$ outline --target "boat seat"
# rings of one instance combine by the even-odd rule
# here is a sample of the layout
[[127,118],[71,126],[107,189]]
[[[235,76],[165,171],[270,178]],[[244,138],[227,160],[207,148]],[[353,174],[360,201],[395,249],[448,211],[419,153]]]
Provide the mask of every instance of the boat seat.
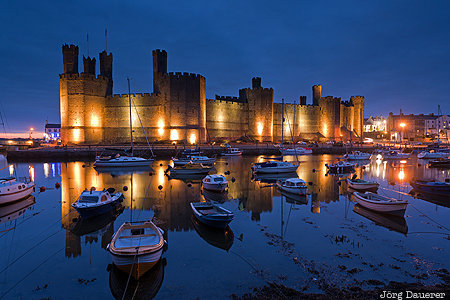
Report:
[[203,215],[217,214],[217,210],[213,209],[207,209],[203,210],[204,209],[198,211]]
[[120,236],[119,239],[132,238],[143,237],[147,237],[156,236],[156,234],[142,234],[140,235],[123,236]]

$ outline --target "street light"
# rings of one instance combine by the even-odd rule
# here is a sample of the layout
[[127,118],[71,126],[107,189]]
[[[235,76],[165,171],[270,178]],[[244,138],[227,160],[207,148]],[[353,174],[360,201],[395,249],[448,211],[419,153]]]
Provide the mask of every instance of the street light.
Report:
[[34,128],[32,127],[29,128],[30,134],[29,135],[29,139],[32,139],[32,131],[34,131]]

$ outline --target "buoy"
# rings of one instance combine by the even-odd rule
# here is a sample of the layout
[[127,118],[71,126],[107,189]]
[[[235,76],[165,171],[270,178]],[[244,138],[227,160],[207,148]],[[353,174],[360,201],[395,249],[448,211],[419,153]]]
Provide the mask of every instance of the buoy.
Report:
[[58,189],[60,188],[60,183],[56,182],[55,184],[55,188]]
[[192,184],[191,183],[187,183],[188,188],[189,187],[192,187]]
[[312,186],[313,184],[314,183],[310,181],[310,182],[307,183]]
[[41,186],[40,188],[40,192],[44,192],[46,190],[45,186]]
[[233,182],[235,182],[235,178],[233,176],[231,180]]
[[224,163],[227,165],[228,165],[228,162]]
[[127,186],[123,186],[123,191],[127,191],[128,189],[128,187]]
[[161,166],[163,166],[162,162],[160,165]]
[[82,168],[85,168],[85,165],[83,163]]
[[159,190],[162,190],[163,188],[162,184],[161,186],[160,184],[158,187]]
[[316,171],[316,169],[312,169],[312,172],[315,173]]
[[367,168],[364,166],[362,166],[363,171],[365,169]]

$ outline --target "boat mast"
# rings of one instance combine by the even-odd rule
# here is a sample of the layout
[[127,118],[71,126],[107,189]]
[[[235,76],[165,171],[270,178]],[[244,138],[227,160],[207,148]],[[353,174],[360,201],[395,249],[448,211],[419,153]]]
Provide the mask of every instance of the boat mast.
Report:
[[131,104],[130,87],[130,80],[131,79],[127,78],[128,84],[128,90],[129,106],[130,124],[130,131],[131,149],[131,155],[133,158],[133,138],[132,121],[132,113]]
[[281,147],[283,147],[284,139],[284,120],[285,122],[284,115],[284,99],[282,99],[282,126],[281,141]]

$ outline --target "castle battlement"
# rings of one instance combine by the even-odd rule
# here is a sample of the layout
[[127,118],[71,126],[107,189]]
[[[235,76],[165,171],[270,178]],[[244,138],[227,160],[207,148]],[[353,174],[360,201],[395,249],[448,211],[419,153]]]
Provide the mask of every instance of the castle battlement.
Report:
[[345,101],[341,101],[341,104],[347,107],[351,107],[355,105],[349,100]]
[[68,45],[69,44],[64,44],[62,47],[64,52],[64,50],[78,51],[78,46],[72,44]]
[[215,96],[215,100],[218,100],[232,102],[240,102],[242,103],[241,99],[239,97],[229,96],[221,96],[216,94]]
[[79,74],[77,73],[74,74],[70,73],[62,73],[64,74],[59,74],[59,78],[61,79],[74,80],[93,80],[105,81],[105,82],[109,80],[108,78],[102,75],[96,75],[84,73]]
[[167,75],[171,78],[183,79],[186,78],[195,79],[199,79],[204,78],[202,79],[206,78],[199,74],[183,72],[169,72]]

